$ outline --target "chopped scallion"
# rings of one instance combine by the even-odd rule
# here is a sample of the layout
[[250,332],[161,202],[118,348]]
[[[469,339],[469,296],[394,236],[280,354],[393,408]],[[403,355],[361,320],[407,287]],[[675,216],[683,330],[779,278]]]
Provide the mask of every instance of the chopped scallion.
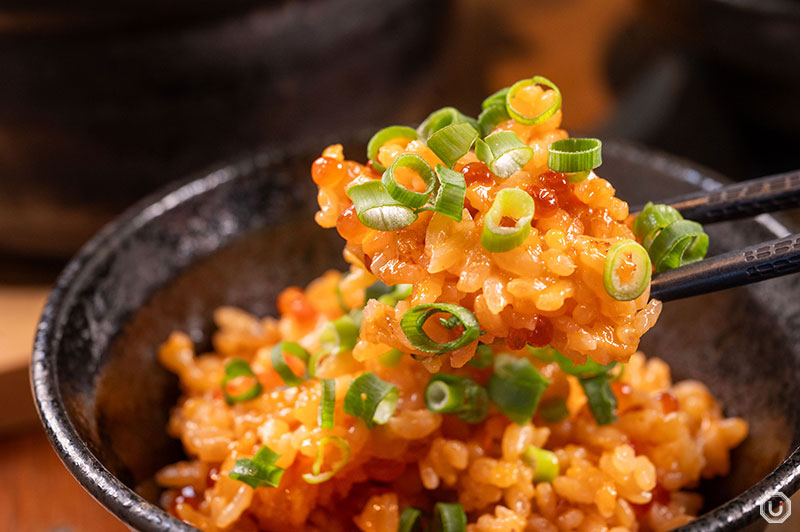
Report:
[[436,170],[439,185],[435,191],[432,203],[432,210],[448,217],[458,222],[462,221],[463,213],[464,201],[466,193],[466,185],[464,177],[462,173],[451,170],[441,165],[437,165]]
[[548,380],[541,375],[528,359],[519,359],[513,356],[505,354],[495,355],[494,364],[495,373],[488,379],[487,390],[490,398],[506,416],[515,423],[522,424],[528,423],[534,415],[542,395],[549,384]]
[[[297,386],[309,377],[308,370],[310,355],[303,347],[294,342],[282,341],[271,349],[270,355],[272,366],[287,386]],[[306,364],[306,372],[301,376],[295,375],[287,363],[285,357],[285,352],[298,358]]]
[[344,409],[350,415],[362,419],[370,428],[376,424],[382,425],[389,421],[397,406],[398,396],[397,387],[380,379],[375,373],[368,372],[361,375],[352,381],[345,396]]
[[489,368],[493,362],[493,349],[491,345],[483,344],[479,344],[472,359],[467,362],[468,365],[481,369]]
[[505,107],[506,103],[506,97],[511,87],[506,87],[497,91],[484,99],[481,106],[482,110],[485,110],[489,108],[494,106],[501,105]]
[[[304,481],[311,484],[317,484],[329,480],[349,462],[350,458],[350,447],[348,442],[339,436],[324,436],[319,442],[315,459],[312,465],[312,472],[301,475]],[[323,473],[321,471],[325,456],[325,446],[334,446],[339,450],[341,457],[331,466],[330,470]]]
[[510,119],[504,101],[498,105],[491,105],[483,110],[478,117],[478,126],[481,137],[485,137],[490,134],[500,124]]
[[357,216],[361,223],[370,228],[381,231],[393,231],[411,225],[417,218],[417,214],[409,207],[393,198],[388,194],[381,181],[375,180],[352,186],[347,189],[347,194],[353,202]]
[[327,324],[320,335],[319,341],[322,349],[330,351],[333,355],[342,352],[352,350],[358,341],[359,329],[350,315],[344,315]]
[[[381,182],[387,192],[393,199],[410,208],[422,207],[428,200],[437,182],[435,172],[423,158],[415,154],[407,153],[399,156],[383,174]],[[416,173],[424,183],[426,188],[422,193],[411,190],[399,184],[396,180],[395,173],[400,169],[407,169]]]
[[586,377],[608,372],[616,366],[617,362],[613,361],[608,364],[604,365],[599,364],[589,357],[585,363],[581,365],[577,365],[570,359],[554,349],[552,349],[554,360],[558,363],[560,367],[566,374],[581,377]]
[[664,228],[677,221],[683,220],[683,216],[674,208],[668,205],[662,204],[655,204],[648,202],[640,213],[634,218],[633,229],[634,233],[641,242],[645,249],[649,249],[654,239]]
[[431,527],[431,532],[466,532],[467,519],[466,514],[460,503],[440,503],[435,504],[434,509],[433,521]]
[[[447,303],[417,305],[408,310],[401,319],[401,327],[406,337],[415,348],[425,353],[438,354],[450,352],[466,346],[475,341],[480,335],[480,325],[474,314],[467,309],[458,305]],[[439,343],[430,338],[427,333],[423,330],[423,326],[430,317],[440,312],[447,313],[457,318],[459,325],[463,327],[461,335],[456,339],[443,343]]]
[[516,134],[510,131],[498,131],[487,136],[482,140],[476,141],[475,153],[479,160],[485,163],[496,176],[502,178],[507,178],[523,168],[533,156],[533,149],[518,138]]
[[[225,374],[221,384],[222,389],[225,400],[230,405],[252,399],[261,394],[262,387],[250,366],[244,359],[236,358],[226,364],[225,369]],[[244,378],[250,382],[250,386],[238,393],[231,394],[229,388],[229,382],[240,377]]]
[[[553,142],[549,147],[548,160],[548,167],[557,172],[588,172],[602,164],[602,142],[595,138],[568,138]],[[573,182],[583,180],[579,178],[573,178]],[[580,176],[585,179],[588,174]]]
[[415,129],[405,126],[390,126],[380,130],[372,136],[367,145],[367,158],[372,161],[372,166],[377,172],[381,173],[385,171],[385,167],[377,160],[377,154],[380,148],[389,141],[395,139],[402,139],[415,140],[419,138]]
[[657,273],[702,260],[705,256],[708,249],[709,241],[708,235],[704,231],[702,225],[696,222],[688,220],[680,220],[671,223],[660,231],[653,241],[648,250],[651,259]]
[[617,420],[616,412],[617,402],[614,394],[610,387],[610,377],[606,372],[595,376],[580,378],[579,381],[587,397],[589,408],[598,425],[605,425],[613,423]]
[[423,121],[417,129],[420,138],[427,142],[432,135],[441,129],[449,125],[459,123],[467,123],[477,129],[477,123],[474,119],[463,114],[453,107],[444,107],[433,112]]
[[319,409],[319,426],[324,429],[328,429],[333,428],[334,424],[335,402],[335,393],[336,381],[333,379],[321,379],[321,397]]
[[461,419],[469,423],[477,423],[484,420],[488,412],[489,403],[488,396],[485,389],[467,377],[463,377],[442,373],[437,373],[431,377],[425,390],[425,400],[428,410],[435,413],[445,413],[454,414]]
[[252,459],[244,458],[237,458],[233,468],[228,477],[242,482],[253,488],[265,486],[273,487],[277,487],[285,470],[275,465],[275,461],[281,456],[271,450],[266,446],[262,446],[257,452]]
[[[516,188],[506,188],[498,192],[492,205],[484,217],[481,241],[484,248],[491,252],[504,252],[515,248],[522,244],[531,232],[531,222],[534,216],[535,204],[531,196],[524,191]],[[506,218],[514,220],[514,225],[510,227],[502,225]]]
[[603,279],[606,292],[614,299],[620,301],[630,301],[636,299],[646,291],[650,284],[652,273],[652,267],[647,251],[639,244],[632,240],[623,240],[611,246],[605,260]]
[[568,410],[565,398],[560,396],[554,397],[542,401],[538,409],[539,414],[545,422],[554,423],[561,421],[569,416],[569,410]]
[[422,532],[423,528],[422,519],[422,511],[416,508],[410,507],[405,507],[400,515],[397,532]]
[[[518,122],[527,125],[535,125],[543,122],[551,117],[561,108],[562,100],[562,96],[558,87],[551,81],[541,76],[535,76],[532,78],[519,81],[510,87],[506,95],[506,105],[509,115]],[[542,85],[554,91],[556,96],[554,102],[546,109],[542,112],[534,116],[529,116],[520,111],[515,103],[518,92],[522,89],[531,85]]]
[[395,367],[400,364],[404,353],[400,350],[394,348],[379,356],[379,360],[381,364],[387,367]]
[[533,482],[551,482],[555,479],[559,472],[559,462],[557,456],[553,452],[530,445],[523,453],[521,458],[526,464],[534,470]]
[[428,147],[440,158],[446,167],[452,168],[455,163],[469,151],[478,137],[478,132],[470,123],[454,123],[440,129],[430,136],[427,143]]

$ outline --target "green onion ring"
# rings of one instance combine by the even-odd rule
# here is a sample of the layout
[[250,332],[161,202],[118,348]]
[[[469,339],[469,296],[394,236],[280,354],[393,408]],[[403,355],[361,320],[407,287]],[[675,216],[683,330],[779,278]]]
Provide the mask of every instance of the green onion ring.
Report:
[[[295,342],[282,341],[271,349],[270,355],[272,366],[287,386],[296,386],[308,378],[308,369],[310,354],[301,346]],[[284,352],[291,354],[302,360],[306,365],[306,371],[304,375],[300,376],[295,375],[286,362]]]
[[452,168],[455,163],[469,151],[478,137],[478,132],[473,126],[468,123],[455,123],[442,128],[430,136],[427,143],[428,147],[441,159],[446,167]]
[[[535,206],[534,200],[525,191],[515,188],[506,188],[498,192],[492,205],[484,217],[481,241],[484,248],[491,252],[504,252],[509,251],[521,245],[531,232],[531,222],[534,216]],[[505,216],[515,219],[515,225],[511,227],[505,227],[500,224]]]
[[484,99],[481,105],[481,109],[484,110],[494,106],[501,105],[505,108],[506,102],[506,97],[511,87],[506,87],[497,91]]
[[335,399],[336,398],[335,391],[336,383],[335,379],[321,379],[321,396],[319,410],[319,426],[324,429],[330,429],[334,427]]
[[443,373],[437,373],[432,376],[427,385],[424,394],[426,406],[429,412],[455,414],[461,419],[469,423],[477,423],[483,421],[488,413],[489,403],[488,395],[485,389],[469,378]]
[[[348,442],[339,436],[326,436],[320,439],[315,459],[312,465],[312,473],[307,473],[302,475],[303,480],[310,484],[317,484],[329,480],[349,462],[350,458],[350,447]],[[339,448],[342,454],[342,458],[331,466],[331,470],[324,473],[320,473],[324,458],[324,449],[326,445],[333,445]]]
[[[423,206],[427,201],[437,182],[436,176],[434,171],[428,163],[421,157],[415,154],[406,153],[397,157],[393,163],[383,174],[381,181],[386,191],[393,199],[410,208],[417,208]],[[423,179],[427,189],[423,192],[417,192],[406,188],[397,183],[395,179],[394,172],[399,168],[407,168],[417,173]]]
[[[623,240],[611,246],[605,260],[603,276],[603,280],[606,291],[613,299],[620,301],[631,301],[643,294],[650,284],[652,273],[651,261],[646,250],[639,244],[632,240]],[[626,281],[622,281],[619,276],[619,268],[625,260],[633,262],[634,270],[630,279]]]
[[478,117],[478,126],[481,137],[485,137],[490,134],[498,125],[510,119],[504,102],[498,105],[493,105],[485,108]]
[[463,114],[453,107],[445,107],[432,112],[420,125],[417,129],[418,136],[427,143],[430,137],[439,130],[449,125],[459,123],[467,123],[473,126],[476,130],[478,129],[476,120]]
[[355,323],[352,317],[348,315],[344,315],[329,323],[325,326],[319,338],[321,349],[329,351],[334,354],[352,350],[355,346],[358,340],[360,329]]
[[422,524],[422,511],[416,508],[410,507],[405,507],[400,515],[397,532],[422,532],[423,529]]
[[662,229],[674,222],[684,220],[679,211],[668,205],[662,204],[655,204],[648,202],[640,213],[638,214],[633,223],[633,231],[637,238],[639,238],[645,248],[649,249],[653,241]]
[[[235,358],[226,364],[224,377],[221,383],[223,394],[227,404],[231,405],[235,403],[242,402],[255,398],[262,392],[262,387],[250,366],[245,360],[239,358]],[[241,376],[251,377],[254,381],[252,386],[243,392],[237,395],[229,395],[227,391],[227,385],[230,380]]]
[[393,231],[411,225],[417,218],[417,214],[409,207],[391,197],[384,187],[381,181],[375,180],[352,186],[347,189],[347,194],[353,202],[357,216],[361,223],[370,228],[381,231]]
[[389,351],[380,355],[379,360],[381,364],[387,367],[395,367],[400,364],[403,356],[403,352],[398,349],[394,348]]
[[397,406],[398,396],[398,387],[384,381],[372,372],[368,372],[361,375],[352,381],[345,396],[344,406],[345,412],[354,417],[361,418],[370,429],[376,424],[381,425],[386,423],[392,416]]
[[581,377],[591,376],[607,372],[614,368],[618,362],[613,361],[606,365],[602,365],[596,362],[591,358],[587,356],[587,362],[581,365],[576,365],[571,359],[552,348],[553,356],[553,361],[557,362],[563,372],[569,375]]
[[490,399],[510,420],[518,424],[528,423],[534,415],[542,395],[550,383],[533,365],[527,358],[519,359],[511,355],[500,354],[495,356],[494,363],[495,372],[489,379],[487,383],[487,390]]
[[415,129],[405,126],[390,126],[380,130],[371,137],[367,145],[367,158],[372,161],[372,166],[374,170],[381,173],[385,171],[385,167],[377,160],[377,154],[380,148],[389,141],[394,139],[401,138],[415,140],[419,138],[418,134]]
[[277,487],[285,470],[273,464],[280,456],[266,446],[262,446],[252,459],[244,458],[240,458],[236,459],[233,469],[229,474],[230,478],[244,483],[255,489],[262,486]]
[[507,178],[523,168],[533,157],[533,149],[521,141],[515,133],[510,131],[498,131],[476,141],[475,153],[479,160],[485,163],[498,178]]
[[431,532],[466,532],[467,519],[466,514],[460,503],[440,503],[435,504],[434,509],[433,521],[431,527]]
[[555,479],[559,472],[559,462],[557,456],[553,452],[530,445],[522,454],[521,459],[530,467],[534,470],[533,482],[551,482]]
[[[561,108],[562,100],[562,96],[558,87],[551,81],[541,76],[534,76],[533,78],[519,81],[511,86],[506,95],[506,105],[508,113],[515,121],[525,125],[535,125],[545,121],[554,115]],[[544,111],[536,116],[530,117],[522,114],[514,108],[513,100],[521,88],[536,84],[545,86],[556,92],[556,100]]]
[[[413,346],[420,351],[433,354],[439,354],[451,352],[471,344],[480,336],[480,324],[472,312],[461,306],[448,303],[438,303],[416,305],[408,310],[401,319],[401,327],[406,337]],[[423,329],[425,322],[433,315],[440,312],[444,312],[456,317],[464,329],[460,337],[445,343],[438,343],[431,339]]]
[[539,414],[546,423],[556,423],[561,421],[569,416],[569,410],[568,410],[565,397],[553,397],[542,401],[539,406],[538,411]]
[[688,220],[680,220],[672,223],[661,230],[650,245],[649,252],[657,273],[702,260],[705,256],[708,249],[709,239],[703,228],[699,223]]
[[[595,138],[568,138],[556,141],[550,144],[548,154],[548,167],[553,171],[570,173],[577,172],[582,174],[572,177],[575,182],[585,179],[589,171],[602,165],[602,142]],[[583,172],[587,172],[584,176]]]
[[580,378],[579,381],[585,392],[590,410],[598,425],[607,425],[613,423],[617,420],[616,410],[617,404],[616,398],[609,384],[610,379],[608,374],[600,374],[595,376]]
[[436,171],[439,185],[434,193],[431,210],[437,212],[458,222],[462,221],[463,213],[464,201],[466,194],[466,185],[464,176],[461,172],[457,172],[441,165],[436,165]]

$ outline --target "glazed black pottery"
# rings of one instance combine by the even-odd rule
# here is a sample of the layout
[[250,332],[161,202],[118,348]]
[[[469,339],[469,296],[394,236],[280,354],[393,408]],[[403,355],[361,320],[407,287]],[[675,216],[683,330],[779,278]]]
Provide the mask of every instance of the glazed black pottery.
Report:
[[[314,225],[315,194],[308,170],[313,155],[267,152],[250,156],[196,180],[181,183],[140,203],[95,236],[66,267],[51,295],[38,328],[32,363],[32,382],[40,415],[52,444],[70,471],[96,499],[132,528],[147,531],[187,531],[192,529],[159,509],[152,475],[158,468],[181,457],[180,445],[165,434],[168,411],[178,397],[177,380],[157,364],[156,347],[175,329],[187,331],[202,348],[208,346],[213,308],[233,304],[260,315],[275,313],[275,295],[288,284],[304,284],[328,268],[343,266],[339,236]],[[800,382],[800,275],[668,304],[657,327],[645,336],[643,351],[669,361],[675,379],[695,378],[706,382],[731,415],[743,416],[751,424],[750,438],[733,453],[733,469],[729,477],[700,485],[707,502],[706,513],[681,531],[721,531],[763,527],[758,508],[778,490],[791,495],[800,481],[798,402]],[[612,180],[620,195],[632,204],[719,185],[713,173],[677,159],[609,141],[605,147],[602,174]],[[709,226],[712,254],[772,238],[786,229],[772,217]],[[363,145],[345,152],[355,159],[363,155]]]

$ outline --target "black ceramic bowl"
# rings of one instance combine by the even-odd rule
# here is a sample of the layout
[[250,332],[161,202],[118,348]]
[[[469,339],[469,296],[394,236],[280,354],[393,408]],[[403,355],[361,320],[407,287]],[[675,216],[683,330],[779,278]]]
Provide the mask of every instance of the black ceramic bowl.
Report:
[[[213,308],[227,303],[261,315],[273,313],[276,295],[286,284],[304,284],[330,267],[342,266],[341,242],[335,232],[319,229],[312,220],[315,194],[308,173],[310,154],[259,153],[193,181],[183,182],[137,205],[91,240],[68,265],[50,296],[37,332],[32,365],[32,380],[38,408],[50,440],[69,470],[93,496],[129,526],[143,531],[192,530],[160,509],[151,475],[160,467],[181,457],[180,445],[165,434],[168,411],[178,397],[177,379],[158,365],[155,349],[173,329],[187,330],[195,341],[208,346]],[[800,384],[800,277],[793,277],[668,304],[657,327],[644,338],[643,349],[670,362],[675,379],[695,378],[706,382],[730,414],[745,417],[752,427],[748,440],[733,453],[733,471],[727,478],[701,485],[708,504],[705,515],[681,530],[718,531],[763,526],[758,507],[778,490],[792,494],[800,481],[798,402]],[[635,203],[718,185],[715,175],[680,160],[617,143],[606,143],[602,173],[611,179],[622,197]],[[712,254],[772,238],[785,229],[771,217],[711,226]]]

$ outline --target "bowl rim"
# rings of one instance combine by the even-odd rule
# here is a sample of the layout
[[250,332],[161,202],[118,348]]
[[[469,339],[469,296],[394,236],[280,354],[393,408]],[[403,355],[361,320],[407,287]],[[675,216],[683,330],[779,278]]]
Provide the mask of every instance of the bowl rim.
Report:
[[[169,531],[189,532],[198,530],[170,515],[156,504],[150,503],[114,476],[91,451],[78,433],[68,416],[58,383],[56,357],[67,312],[75,302],[78,291],[92,274],[93,265],[105,258],[122,242],[141,227],[180,205],[251,172],[285,160],[298,154],[274,148],[244,154],[232,162],[169,184],[137,202],[104,227],[82,247],[61,272],[48,298],[37,326],[31,359],[30,380],[36,408],[48,439],[64,465],[88,493],[126,525],[146,532]],[[675,531],[688,532],[734,530],[753,522],[759,517],[759,508],[779,491],[787,495],[794,493],[800,484],[800,444],[795,446],[774,470],[738,496],[711,510]],[[684,159],[628,142],[611,139],[604,142],[604,151],[623,160],[648,164],[678,179],[706,190],[711,190],[731,181],[717,172]],[[762,215],[755,220],[778,238],[790,233],[783,224],[770,215]]]

